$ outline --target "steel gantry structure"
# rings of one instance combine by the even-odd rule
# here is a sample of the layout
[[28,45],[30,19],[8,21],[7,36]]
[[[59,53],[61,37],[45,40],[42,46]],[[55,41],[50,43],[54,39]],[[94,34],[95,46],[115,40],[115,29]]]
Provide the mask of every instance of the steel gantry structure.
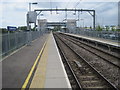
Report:
[[38,15],[43,11],[57,11],[55,12],[60,11],[66,11],[64,12],[70,11],[81,12],[79,11],[84,12],[88,12],[93,18],[93,27],[95,31],[95,10],[82,9],[59,9],[55,8],[57,9],[38,9],[34,10],[35,12],[39,11]]

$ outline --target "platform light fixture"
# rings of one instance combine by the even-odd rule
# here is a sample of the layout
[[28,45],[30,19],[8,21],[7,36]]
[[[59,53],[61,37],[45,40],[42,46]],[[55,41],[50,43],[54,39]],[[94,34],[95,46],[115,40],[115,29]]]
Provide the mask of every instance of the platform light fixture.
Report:
[[34,3],[29,3],[29,11],[31,11],[31,4],[35,5],[39,3],[36,2],[32,2]]

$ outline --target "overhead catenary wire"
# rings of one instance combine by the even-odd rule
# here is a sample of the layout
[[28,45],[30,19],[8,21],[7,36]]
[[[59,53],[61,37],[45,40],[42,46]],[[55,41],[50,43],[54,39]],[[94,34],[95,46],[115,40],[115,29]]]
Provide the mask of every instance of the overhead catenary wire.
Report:
[[[75,5],[73,8],[75,8],[75,12],[72,14],[75,15],[77,16],[76,12],[76,8],[80,3],[82,0],[79,0]],[[75,20],[78,21],[79,21],[79,10],[78,12],[78,19]]]
[[[68,7],[68,5],[70,4],[71,0],[69,0],[69,2],[66,4],[65,9],[66,9],[66,11],[65,11],[65,17],[63,18],[63,21],[67,20],[67,7]],[[65,19],[64,19],[65,18]]]
[[[87,8],[90,9],[95,9],[93,10],[98,9],[102,9],[99,7],[105,6],[107,4],[105,3],[99,3],[101,4],[96,4],[93,8],[93,6]],[[99,15],[97,11],[95,15],[96,19],[96,25],[99,25],[99,23],[97,19]],[[77,7],[77,4],[76,5]],[[81,13],[82,15],[82,12]],[[102,18],[103,18],[103,17],[102,16]],[[102,23],[102,25],[103,25],[103,24]]]
[[[67,11],[65,11],[65,17],[64,16],[62,22],[63,21],[67,20],[65,19],[64,18],[67,18]],[[71,1],[72,0],[69,0],[65,7],[66,10],[68,6]]]
[[76,8],[82,0],[79,0],[73,8]]
[[[71,1],[72,0],[68,0],[70,1],[66,4],[65,8],[66,10],[69,5]],[[66,19],[64,19],[67,20],[67,15],[67,11],[65,11],[65,17]],[[64,21],[64,20],[63,20],[63,21]]]

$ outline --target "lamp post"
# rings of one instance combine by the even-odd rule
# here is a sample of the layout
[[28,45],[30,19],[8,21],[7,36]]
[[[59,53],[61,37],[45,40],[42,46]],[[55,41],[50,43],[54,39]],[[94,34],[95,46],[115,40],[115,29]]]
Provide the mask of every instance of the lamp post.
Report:
[[[29,13],[31,10],[31,4],[35,4],[34,5],[39,3],[35,2],[33,3],[29,3]],[[29,23],[29,15],[28,17],[28,25]],[[30,26],[31,26],[31,25],[30,24]],[[29,29],[30,31],[30,28]]]
[[35,4],[34,5],[39,3],[35,2],[33,3],[29,3],[29,11],[31,11],[31,4]]
[[[31,12],[31,4],[39,4],[36,2],[34,3],[29,3],[29,10],[27,16],[27,30],[31,32],[29,32],[28,40],[28,44],[29,46],[32,40],[31,31],[31,25],[29,16],[29,12]],[[35,25],[36,25],[36,24],[35,23]]]

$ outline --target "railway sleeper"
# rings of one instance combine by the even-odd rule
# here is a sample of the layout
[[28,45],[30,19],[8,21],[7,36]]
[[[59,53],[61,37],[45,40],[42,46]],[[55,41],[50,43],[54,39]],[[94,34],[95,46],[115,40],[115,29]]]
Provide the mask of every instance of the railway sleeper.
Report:
[[[81,69],[80,70],[79,74],[82,74],[78,77],[80,81],[82,86],[84,87],[82,88],[90,88],[88,89],[92,88],[103,89],[108,88],[106,84],[105,86],[105,82],[104,84],[103,81],[102,81],[91,72],[89,70],[91,69],[87,68],[86,69],[86,65],[84,68],[81,64],[83,63],[80,64],[80,62],[74,60],[73,63],[74,61],[77,66],[77,68]],[[82,70],[82,71],[81,72],[81,70]],[[86,85],[87,85],[87,86],[86,87]]]
[[[81,81],[82,83],[81,84],[82,84],[83,88],[104,88],[105,89],[105,88],[110,88],[109,87],[105,85],[106,84],[99,80],[87,80],[87,81]],[[101,82],[102,82],[102,83]]]
[[[83,88],[93,88],[91,87],[96,88],[100,87],[101,89],[101,87],[105,89],[106,88],[112,88],[109,86],[109,82],[108,84],[108,86],[106,82],[107,81],[100,80],[102,79],[94,80],[87,80],[89,81],[85,80],[81,80],[80,77],[80,76],[89,75],[87,76],[92,76],[98,78],[100,77],[98,76],[96,76],[96,75],[91,69],[87,68],[89,66],[85,64],[84,65],[81,61],[80,63],[74,62],[76,63],[76,67],[80,69],[79,74],[79,76],[77,74],[78,79],[79,77],[79,82],[80,81]],[[68,44],[67,46],[69,46]],[[74,67],[75,67],[75,66],[74,65]],[[89,77],[89,79],[90,79],[90,78]]]
[[98,80],[100,79],[92,75],[83,75],[78,78],[81,78],[79,79],[83,81],[94,80]]

